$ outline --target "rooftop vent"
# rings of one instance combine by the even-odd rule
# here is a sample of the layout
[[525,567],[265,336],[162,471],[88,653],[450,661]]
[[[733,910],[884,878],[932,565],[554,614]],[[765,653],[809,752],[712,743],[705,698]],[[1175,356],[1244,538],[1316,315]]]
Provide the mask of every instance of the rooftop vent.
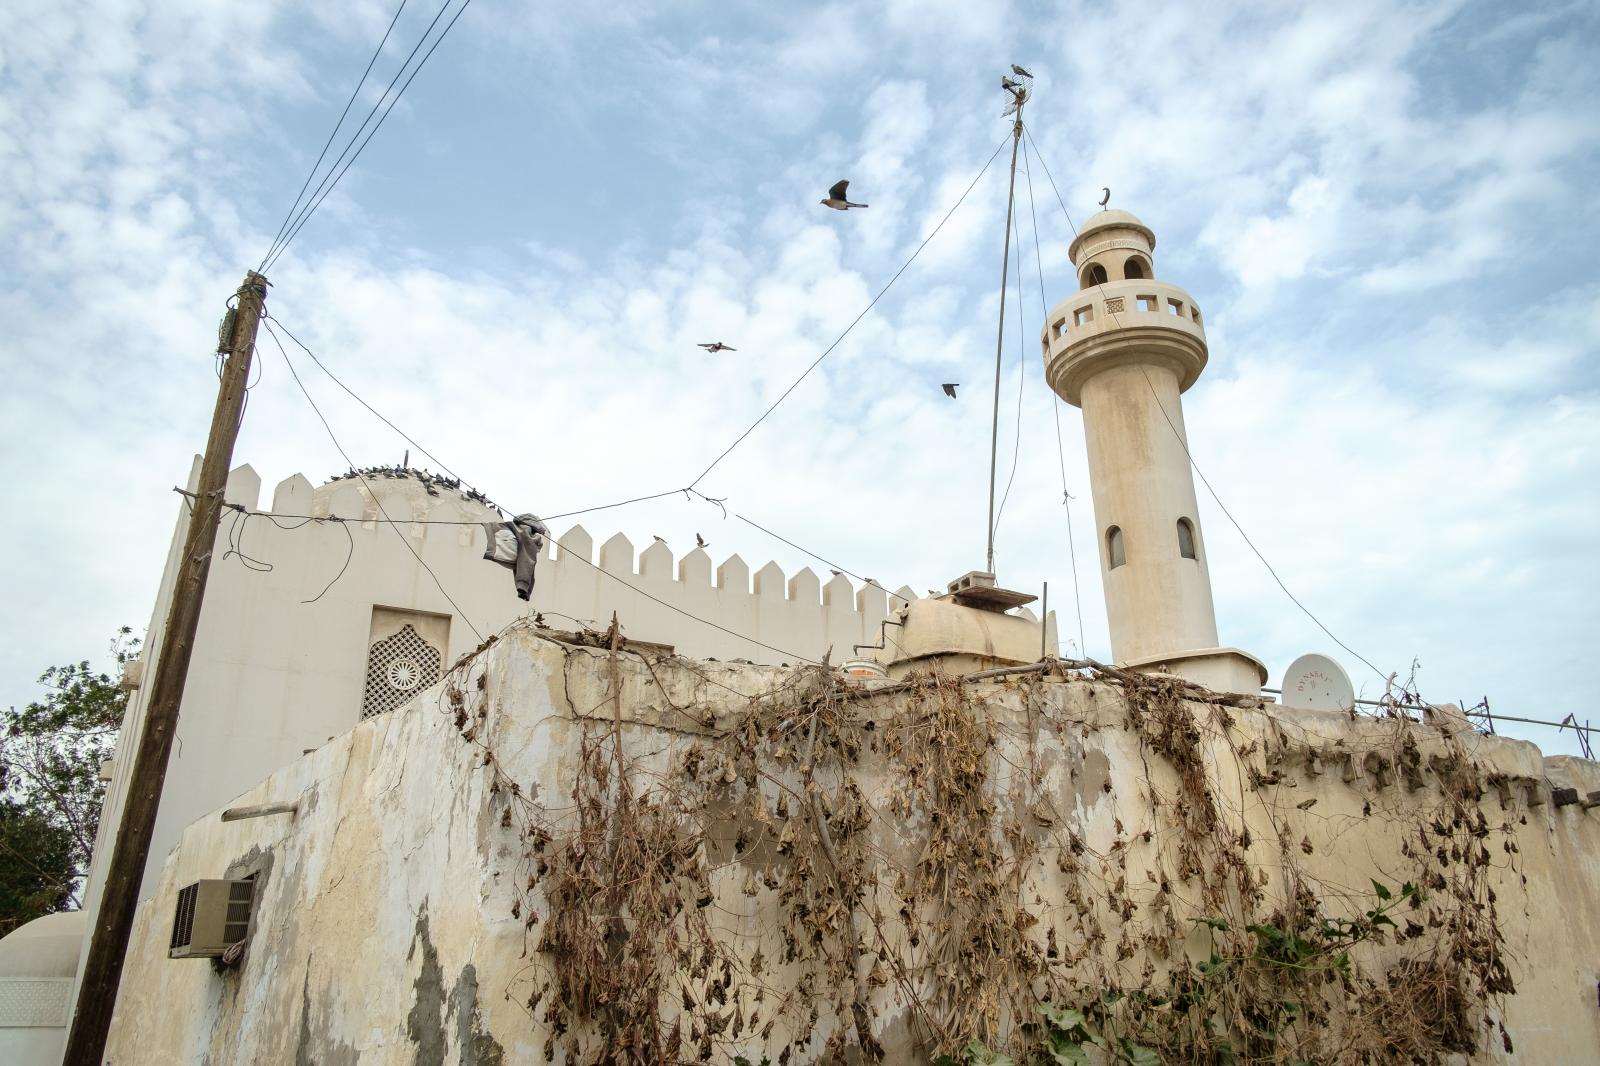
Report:
[[168,958],[220,958],[227,948],[246,940],[253,904],[254,880],[200,880],[180,890],[178,894]]

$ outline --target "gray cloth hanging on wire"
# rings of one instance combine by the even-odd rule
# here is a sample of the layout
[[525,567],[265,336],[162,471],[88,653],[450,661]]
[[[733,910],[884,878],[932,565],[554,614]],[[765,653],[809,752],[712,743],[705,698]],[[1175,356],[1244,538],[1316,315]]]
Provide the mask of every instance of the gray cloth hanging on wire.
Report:
[[534,585],[536,564],[549,532],[541,520],[533,514],[520,514],[508,522],[483,523],[488,543],[483,558],[513,570],[514,581],[518,598],[529,601]]

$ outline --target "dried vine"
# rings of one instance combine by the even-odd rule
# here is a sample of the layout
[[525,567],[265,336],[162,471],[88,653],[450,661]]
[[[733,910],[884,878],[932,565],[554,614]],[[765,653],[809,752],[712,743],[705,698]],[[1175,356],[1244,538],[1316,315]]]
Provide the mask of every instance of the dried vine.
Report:
[[[1510,832],[1485,818],[1481,775],[1455,738],[1425,758],[1409,723],[1398,720],[1374,754],[1405,775],[1431,771],[1437,790],[1384,813],[1413,869],[1405,884],[1358,894],[1314,882],[1298,865],[1311,839],[1296,839],[1270,794],[1285,773],[1283,745],[1240,739],[1232,709],[1183,682],[1084,664],[1049,664],[987,686],[933,673],[873,692],[851,687],[826,668],[797,669],[735,711],[693,662],[626,655],[676,716],[672,727],[624,719],[617,647],[563,650],[609,672],[611,715],[572,708],[577,756],[564,802],[536,798],[507,775],[485,733],[485,682],[458,667],[445,691],[458,730],[487,770],[501,830],[516,836],[521,864],[513,912],[529,930],[528,1010],[544,1030],[547,1061],[659,1064],[769,1056],[775,1062],[882,1058],[888,1032],[930,1061],[1079,1061],[1097,1047],[1103,1061],[1216,1063],[1433,1061],[1478,1047],[1491,1016],[1485,1005],[1512,990],[1488,880],[1491,836]],[[1109,850],[1089,846],[1059,763],[1083,756],[1087,725],[1064,714],[1054,692],[1092,682],[1115,684],[1147,773],[1143,810],[1148,824],[1116,827]],[[688,699],[661,674],[698,676]]]

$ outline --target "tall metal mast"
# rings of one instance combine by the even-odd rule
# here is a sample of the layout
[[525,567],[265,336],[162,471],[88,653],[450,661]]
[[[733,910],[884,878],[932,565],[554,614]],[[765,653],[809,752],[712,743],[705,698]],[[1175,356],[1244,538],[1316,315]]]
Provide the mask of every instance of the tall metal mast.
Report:
[[1022,114],[1024,106],[1031,93],[1032,78],[1014,66],[1019,78],[1002,77],[1002,86],[1013,98],[1005,114],[1014,114],[1013,139],[1010,167],[997,338],[987,528],[986,571],[993,576],[995,570],[994,536],[995,532],[995,497],[997,466],[998,426],[1007,286],[1009,275],[1009,252],[1014,206],[1017,157],[1023,130]]

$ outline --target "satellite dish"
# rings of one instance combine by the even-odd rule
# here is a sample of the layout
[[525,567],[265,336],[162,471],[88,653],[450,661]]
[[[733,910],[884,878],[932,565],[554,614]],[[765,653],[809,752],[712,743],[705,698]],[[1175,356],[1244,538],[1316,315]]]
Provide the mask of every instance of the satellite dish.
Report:
[[1355,706],[1355,693],[1352,683],[1345,670],[1332,658],[1319,654],[1311,653],[1303,655],[1292,662],[1285,672],[1281,686],[1281,700],[1284,706],[1303,709],[1330,711],[1348,711]]

